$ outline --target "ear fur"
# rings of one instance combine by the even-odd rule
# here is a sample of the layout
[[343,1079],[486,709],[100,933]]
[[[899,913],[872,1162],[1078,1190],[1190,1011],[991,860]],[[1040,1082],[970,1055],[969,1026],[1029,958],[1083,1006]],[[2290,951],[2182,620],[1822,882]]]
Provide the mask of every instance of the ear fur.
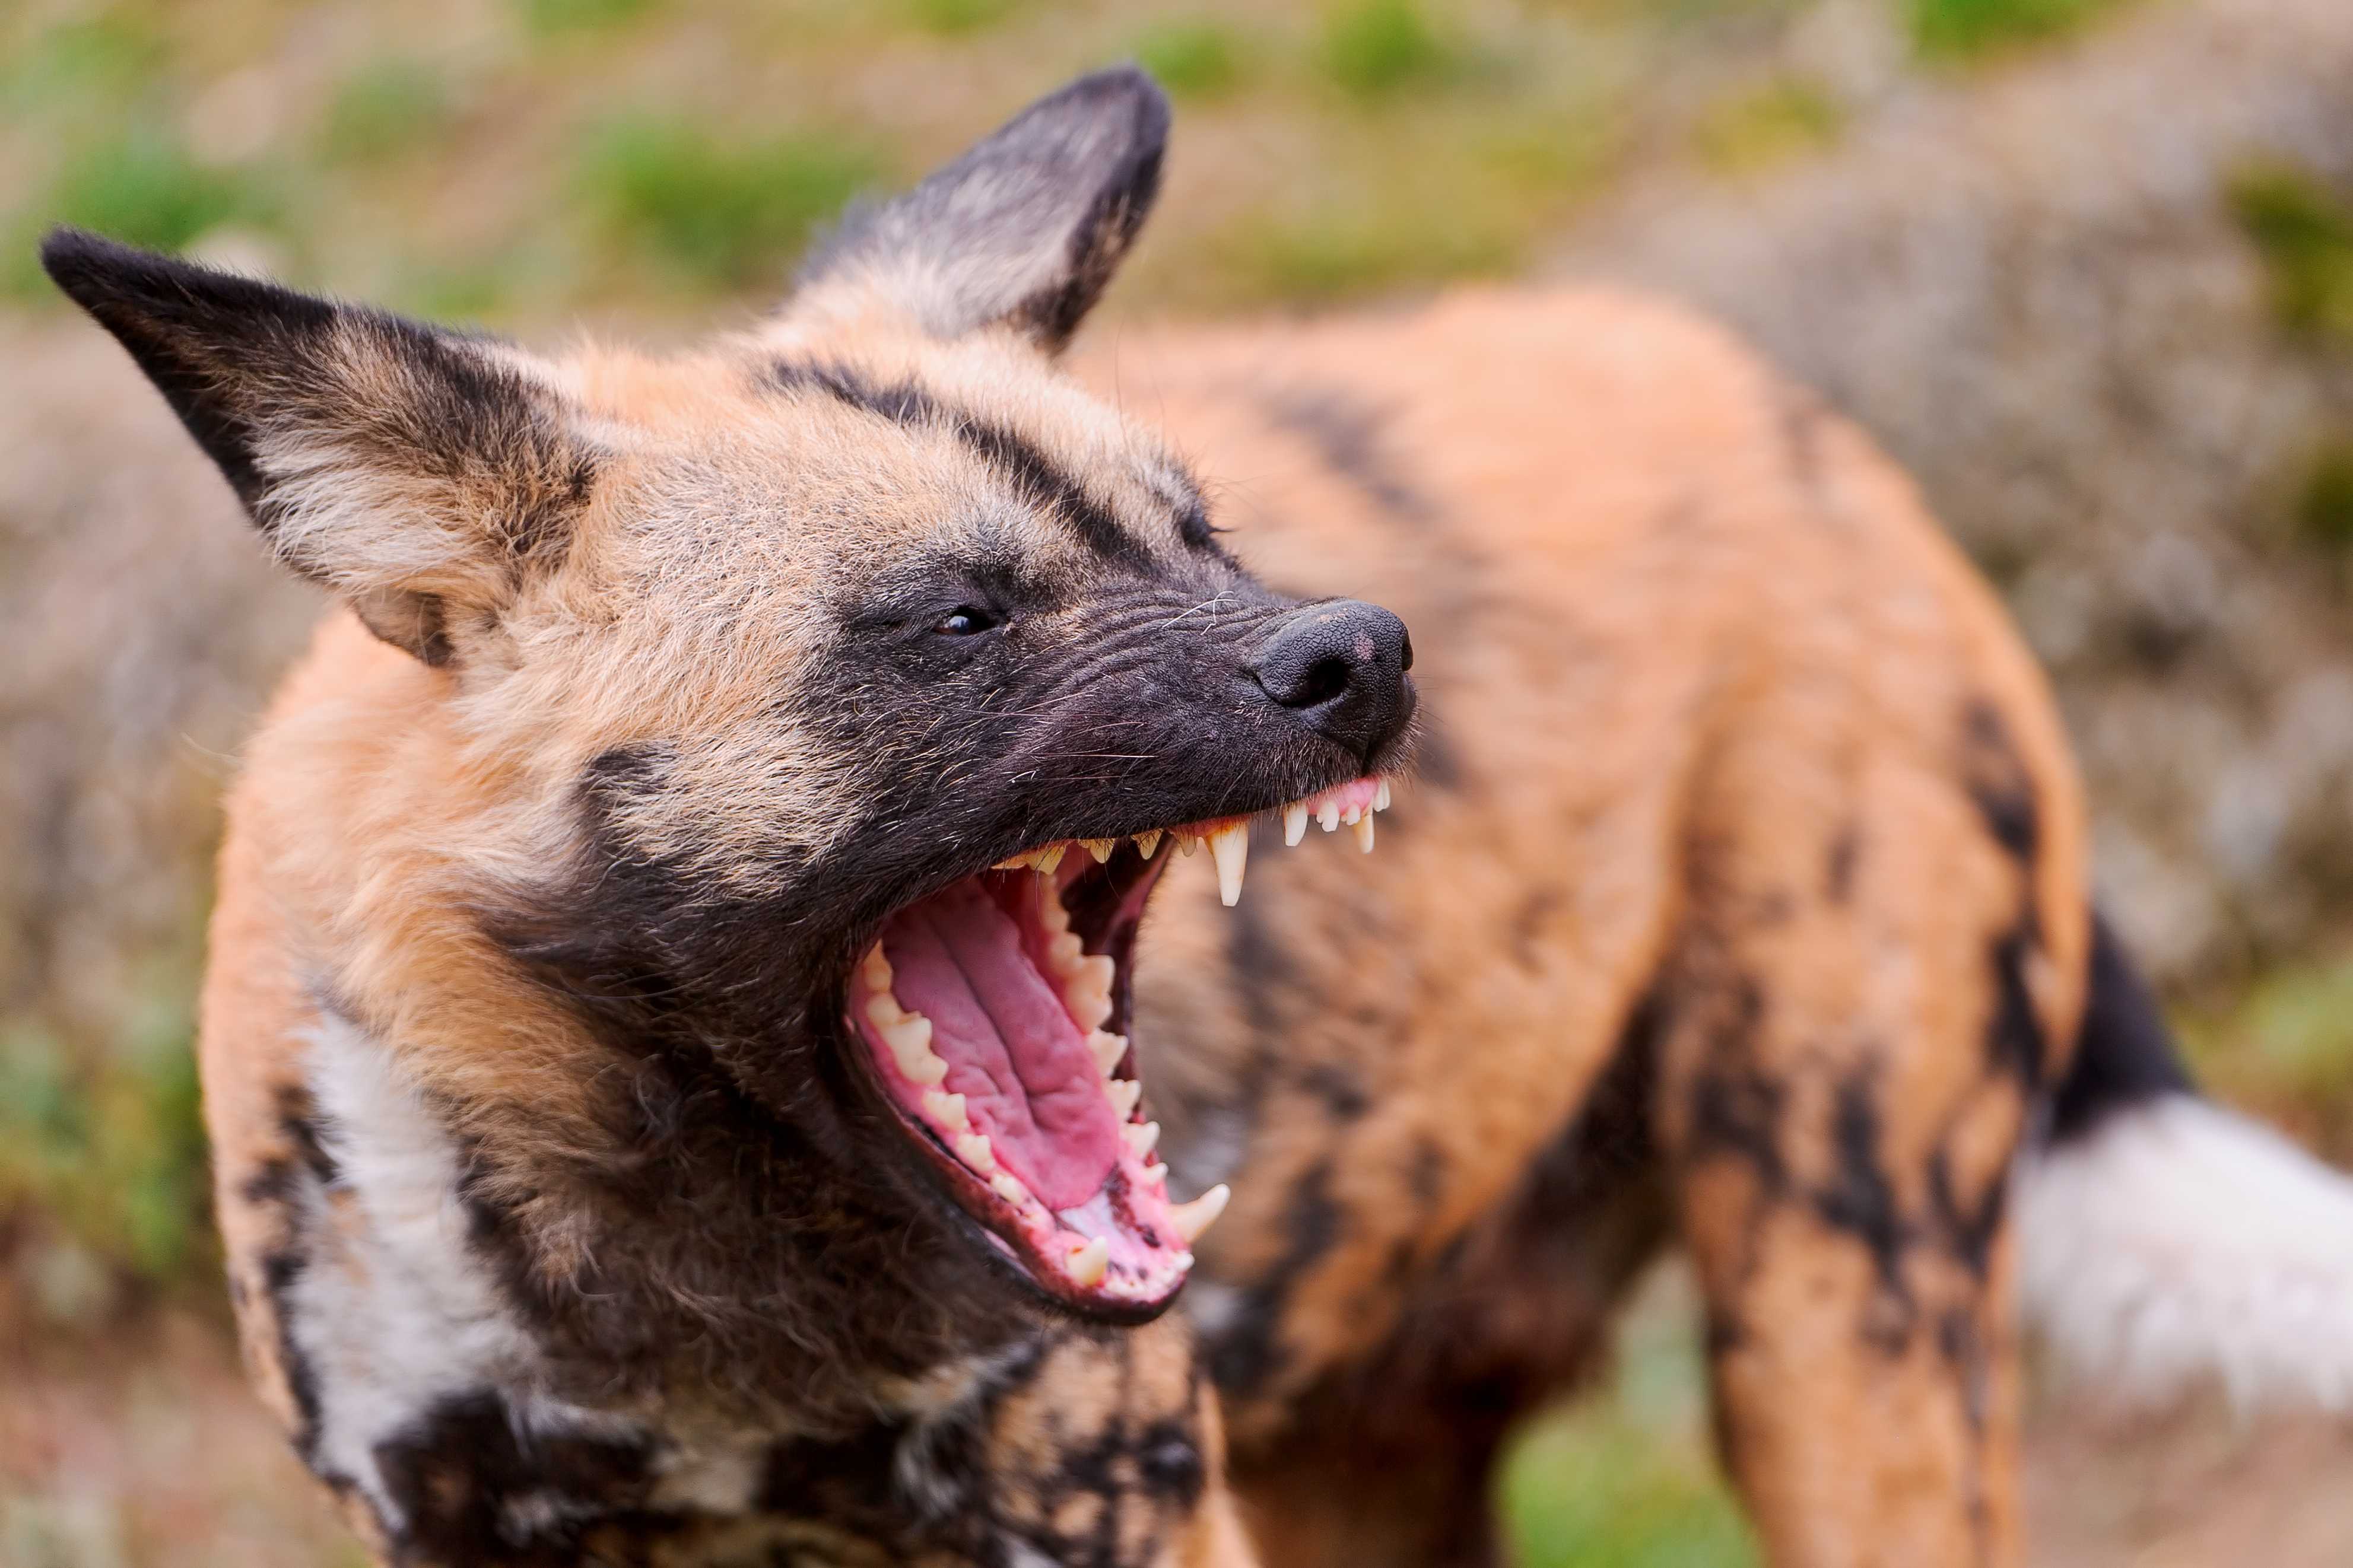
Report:
[[518,566],[560,552],[596,479],[598,458],[560,393],[526,356],[506,346],[129,247],[63,227],[47,236],[40,255],[50,278],[122,343],[228,480],[277,554],[290,568],[342,594],[375,634],[433,665],[449,660],[451,610],[490,607],[512,588]]
[[886,294],[936,336],[949,339],[995,323],[1013,326],[1050,354],[1060,353],[1105,288],[1156,197],[1170,118],[1166,98],[1150,77],[1132,65],[1089,74],[1039,100],[904,195],[850,214],[834,237],[803,268],[804,289],[858,282]]

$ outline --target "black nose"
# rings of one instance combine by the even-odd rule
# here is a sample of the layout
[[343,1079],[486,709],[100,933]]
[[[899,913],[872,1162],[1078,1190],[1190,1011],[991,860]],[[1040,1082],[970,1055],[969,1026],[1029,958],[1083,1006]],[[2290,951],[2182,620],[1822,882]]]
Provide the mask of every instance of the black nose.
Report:
[[1320,733],[1366,757],[1398,735],[1412,713],[1411,699],[1405,675],[1413,659],[1410,638],[1400,618],[1383,607],[1354,600],[1305,606],[1279,626],[1260,651],[1251,671],[1271,700],[1292,710]]

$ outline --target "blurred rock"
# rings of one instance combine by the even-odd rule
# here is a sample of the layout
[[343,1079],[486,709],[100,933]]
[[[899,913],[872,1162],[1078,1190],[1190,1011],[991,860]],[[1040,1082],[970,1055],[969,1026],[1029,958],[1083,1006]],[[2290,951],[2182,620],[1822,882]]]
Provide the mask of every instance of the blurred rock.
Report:
[[[1561,266],[1675,291],[1736,324],[1785,367],[1865,424],[1919,477],[1939,514],[2005,589],[2057,684],[2094,788],[2103,893],[2151,965],[2175,983],[2227,978],[2312,943],[2353,917],[2353,632],[2339,560],[2294,535],[2293,510],[2325,444],[2353,432],[2353,374],[2346,355],[2284,329],[2261,258],[2232,216],[2231,185],[2253,163],[2284,163],[2341,191],[2353,185],[2353,7],[2339,0],[2153,0],[2077,44],[1965,79],[1910,79],[1831,153],[1767,181],[1736,186],[1669,175],[1629,192],[1571,237]],[[1831,52],[1840,13],[1826,5],[1812,48]]]
[[208,893],[219,795],[272,679],[301,641],[318,600],[270,564],[227,488],[116,344],[81,321],[58,316],[37,327],[0,319],[0,363],[9,367],[10,394],[0,401],[0,624],[8,629],[7,680],[0,691],[0,1022],[34,1023],[83,1043],[111,1040],[158,987],[186,988]]

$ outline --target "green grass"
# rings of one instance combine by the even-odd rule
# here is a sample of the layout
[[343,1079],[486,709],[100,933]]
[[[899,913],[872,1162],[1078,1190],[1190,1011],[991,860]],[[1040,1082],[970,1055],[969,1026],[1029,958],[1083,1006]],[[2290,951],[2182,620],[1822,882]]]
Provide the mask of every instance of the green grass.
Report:
[[34,257],[38,235],[53,224],[73,224],[132,244],[164,250],[180,249],[208,230],[233,219],[251,221],[267,217],[271,207],[256,181],[238,172],[204,167],[193,160],[174,130],[154,121],[133,120],[74,150],[44,193],[18,214],[5,274],[13,292],[46,299],[50,291]]
[[2211,1089],[2288,1126],[2338,1162],[2353,1158],[2353,951],[2275,966],[2221,1007],[2192,1007],[2176,1014],[2184,1044],[2199,1078]]
[[780,282],[786,265],[816,226],[835,217],[848,200],[881,177],[877,158],[843,141],[814,133],[791,133],[747,142],[671,119],[638,118],[614,122],[591,137],[580,175],[582,190],[616,235],[708,287],[744,287],[764,280]]
[[529,33],[543,37],[599,32],[636,21],[656,9],[656,0],[514,0],[515,8]]
[[2230,195],[2235,217],[2266,267],[2274,310],[2283,325],[2292,331],[2353,342],[2353,205],[2304,169],[2284,163],[2261,161],[2240,171],[2231,182]]
[[1710,1457],[1704,1373],[1697,1342],[1696,1310],[1686,1273],[1672,1267],[1654,1276],[1618,1324],[1615,1373],[1592,1396],[1536,1421],[1514,1444],[1504,1465],[1499,1500],[1516,1568],[1753,1568],[1758,1558],[1745,1521]]
[[1734,175],[1746,174],[1820,149],[1835,141],[1845,121],[1841,105],[1814,83],[1784,77],[1730,100],[1700,123],[1695,135],[1701,161],[1717,173]]
[[1372,103],[1441,84],[1457,74],[1463,62],[1461,51],[1415,0],[1356,0],[1330,10],[1324,17],[1318,58],[1324,78],[1351,98]]
[[2065,35],[2114,4],[2116,0],[1910,0],[1910,23],[1914,42],[1922,54],[1935,58],[1963,58],[1984,55],[2001,48]]
[[0,1035],[0,1213],[26,1203],[47,1215],[80,1249],[134,1276],[156,1283],[174,1281],[205,1246],[205,1168],[190,1016],[177,992],[130,1018],[110,1049],[76,1060],[47,1033],[22,1024]]
[[2300,534],[2343,557],[2353,553],[2353,441],[2337,441],[2326,446],[2312,461],[2297,500],[2295,521]]
[[321,154],[327,162],[344,165],[378,164],[429,147],[449,130],[453,115],[452,95],[443,76],[424,60],[396,56],[373,59],[338,83],[321,127]]
[[906,16],[917,27],[934,35],[951,37],[963,37],[990,29],[1009,19],[1020,7],[1021,0],[901,0]]
[[1133,46],[1134,58],[1178,100],[1208,102],[1227,97],[1240,84],[1244,74],[1245,48],[1230,29],[1208,20],[1185,19],[1167,22],[1142,35]]

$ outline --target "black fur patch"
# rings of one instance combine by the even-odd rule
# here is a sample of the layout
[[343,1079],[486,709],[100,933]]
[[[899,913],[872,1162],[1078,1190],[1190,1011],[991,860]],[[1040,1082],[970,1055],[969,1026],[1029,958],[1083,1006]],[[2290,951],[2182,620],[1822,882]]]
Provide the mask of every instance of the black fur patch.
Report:
[[2055,1143],[2083,1137],[2109,1115],[2166,1095],[2196,1093],[2158,1003],[2104,915],[2094,910],[2086,1002],[2076,1048],[2052,1104],[2049,1138]]
[[394,1531],[403,1560],[538,1568],[569,1568],[580,1561],[581,1534],[592,1524],[606,1524],[637,1512],[649,1488],[651,1450],[646,1443],[602,1436],[525,1431],[497,1393],[482,1390],[441,1398],[399,1436],[378,1444],[373,1453],[388,1496],[400,1515]]
[[1381,513],[1397,521],[1424,523],[1437,518],[1438,506],[1397,470],[1380,439],[1383,416],[1350,394],[1335,388],[1315,386],[1266,395],[1261,401],[1271,420],[1280,427],[1299,436],[1317,452],[1325,465],[1361,491]]
[[1992,837],[2022,867],[2032,868],[2040,841],[2039,800],[2029,773],[2018,753],[2001,713],[1990,703],[1981,700],[1968,704],[1963,716],[1961,752],[1964,781]]
[[1210,1349],[1209,1365],[1216,1383],[1230,1395],[1247,1396],[1282,1369],[1288,1353],[1281,1342],[1282,1319],[1292,1289],[1329,1251],[1341,1236],[1347,1216],[1331,1193],[1332,1167],[1319,1161],[1294,1182],[1280,1222],[1283,1250],[1240,1290],[1238,1310],[1221,1328]]

